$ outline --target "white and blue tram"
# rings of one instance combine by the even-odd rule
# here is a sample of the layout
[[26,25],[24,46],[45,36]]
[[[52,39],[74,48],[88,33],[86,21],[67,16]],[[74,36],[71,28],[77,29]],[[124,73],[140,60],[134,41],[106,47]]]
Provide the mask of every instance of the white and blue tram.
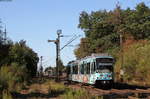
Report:
[[109,54],[96,54],[92,55],[88,57],[84,58],[80,60],[72,61],[68,63],[68,79],[71,81],[79,82],[84,83],[95,85],[99,87],[104,86],[102,85],[111,86],[113,84],[114,78],[113,66],[114,64],[114,59],[113,57],[108,55]]

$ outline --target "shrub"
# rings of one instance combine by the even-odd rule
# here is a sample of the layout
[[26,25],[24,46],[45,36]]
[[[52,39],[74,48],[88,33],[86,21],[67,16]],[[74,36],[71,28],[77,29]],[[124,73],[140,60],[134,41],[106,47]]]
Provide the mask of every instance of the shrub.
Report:
[[[148,81],[150,78],[150,71],[149,73],[150,67],[150,42],[145,42],[141,41],[143,42],[138,42],[125,47],[124,50],[123,57],[124,55],[123,62],[123,67],[120,68],[123,69],[124,73],[123,77],[125,81],[129,81],[144,82],[147,84],[150,84],[150,82]],[[116,64],[116,66],[119,67],[121,60],[120,56]]]
[[8,91],[4,90],[2,94],[2,99],[12,99],[12,97],[10,93]]
[[21,86],[23,83],[24,82],[26,81],[26,77],[27,79],[25,72],[26,74],[26,70],[22,67],[24,66],[19,66],[18,64],[14,63],[10,66],[2,66],[0,69],[0,90],[2,90],[3,92],[4,89],[10,91],[15,91],[19,90]]

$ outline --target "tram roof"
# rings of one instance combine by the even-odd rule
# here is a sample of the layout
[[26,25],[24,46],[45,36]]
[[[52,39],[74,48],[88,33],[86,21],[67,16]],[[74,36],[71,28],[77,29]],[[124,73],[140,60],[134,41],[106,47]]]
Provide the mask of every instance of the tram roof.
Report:
[[92,62],[98,58],[113,58],[113,57],[106,53],[102,53],[104,54],[93,54],[90,56],[88,56],[79,60],[77,60],[69,62],[69,64],[75,64],[80,63],[78,64],[82,63],[81,64],[84,62]]
[[87,57],[81,59],[80,61],[81,63],[84,62],[90,62],[98,58],[114,58],[108,54],[92,54],[91,56],[87,56]]

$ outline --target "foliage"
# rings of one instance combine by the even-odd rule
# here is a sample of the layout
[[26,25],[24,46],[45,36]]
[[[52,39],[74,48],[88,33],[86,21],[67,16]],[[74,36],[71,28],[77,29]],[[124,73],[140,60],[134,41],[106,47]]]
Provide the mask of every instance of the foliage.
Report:
[[51,67],[48,67],[43,71],[46,72],[49,70],[55,69],[54,68],[50,66]]
[[18,91],[20,90],[29,79],[29,78],[34,76],[36,75],[37,67],[38,57],[36,53],[24,43],[26,42],[22,40],[18,43],[13,44],[13,42],[12,41],[7,39],[4,43],[3,35],[0,35],[0,70],[0,92],[1,96],[2,94],[4,95],[0,97],[11,99],[9,92]]
[[81,41],[80,45],[79,43],[79,48],[75,49],[75,51],[74,52],[77,57],[77,58],[81,58],[86,56],[90,54],[91,52],[92,54],[92,50],[90,48],[90,44],[91,46],[90,41],[88,38],[82,38]]
[[2,99],[12,99],[12,97],[10,93],[11,92],[9,92],[5,90],[4,92],[3,90]]
[[12,45],[12,43],[8,43],[10,44],[0,45],[0,67],[5,64],[8,64],[10,60],[9,53],[10,49]]
[[[1,28],[0,28],[0,68],[2,65],[7,64],[9,62],[9,57],[8,57],[9,56],[9,51],[11,46],[13,45],[13,42],[7,38],[4,37],[4,32],[2,31]],[[0,22],[1,23],[1,22]],[[0,27],[1,27],[1,26]]]
[[4,33],[0,28],[0,99],[12,99],[11,95],[10,93],[14,91],[19,91],[26,83],[26,82],[30,80],[28,79],[36,75],[37,67],[38,60],[39,60],[37,55],[32,49],[27,46],[25,41],[22,40],[18,43],[13,44],[13,42],[7,38],[4,37]]
[[32,49],[27,46],[25,41],[21,40],[19,43],[15,43],[11,48],[9,54],[10,58],[10,62],[15,62],[19,64],[21,66],[25,66],[25,69],[26,67],[28,73],[30,77],[32,77],[36,75],[37,68],[37,64],[39,59],[37,56],[37,55]]
[[78,48],[75,50],[75,54],[77,58],[82,58],[91,54],[92,53],[104,53],[106,52],[111,53],[115,50],[114,49],[118,50],[120,42],[120,34],[121,32],[124,36],[123,40],[124,39],[125,40],[130,36],[137,40],[145,39],[149,39],[150,37],[150,8],[143,3],[139,3],[132,11],[130,8],[128,8],[124,10],[122,9],[118,6],[114,10],[110,11],[103,10],[92,12],[90,14],[84,11],[80,14],[79,21],[79,28],[80,28],[84,31],[85,35],[85,38],[81,39],[81,41]]
[[[138,43],[134,43],[127,46],[125,46],[124,51],[124,60],[123,60],[124,62],[123,67],[121,67],[124,71],[124,77],[123,77],[125,81],[131,81],[129,82],[134,81],[139,82],[147,84],[150,84],[149,82],[150,76],[150,71],[149,73],[150,67],[150,52],[149,54],[150,46],[150,42],[144,41],[138,41]],[[120,56],[116,64],[116,67],[119,67],[121,61],[121,57]]]
[[4,65],[9,65],[15,62],[16,63],[20,65],[20,66],[24,66],[23,65],[27,68],[28,72],[28,73],[31,77],[36,75],[37,68],[37,64],[39,59],[37,55],[37,53],[36,53],[30,48],[26,45],[26,41],[21,40],[18,44],[18,42],[14,44],[13,43],[11,40],[7,39],[6,40],[4,43],[3,31],[1,29],[0,31],[0,67]]
[[22,86],[25,81],[26,81],[27,77],[26,75],[27,71],[25,67],[23,66],[19,66],[18,64],[14,63],[12,64],[10,65],[12,66],[2,66],[0,70],[0,90],[3,91],[3,90],[14,91],[20,90],[21,84]]

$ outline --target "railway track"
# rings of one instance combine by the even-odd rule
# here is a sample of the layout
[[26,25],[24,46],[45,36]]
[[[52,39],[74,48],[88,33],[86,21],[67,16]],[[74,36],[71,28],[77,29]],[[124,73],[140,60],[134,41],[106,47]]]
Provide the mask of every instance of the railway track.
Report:
[[120,84],[116,83],[114,87],[110,89],[106,89],[96,88],[94,86],[81,84],[82,83],[75,83],[71,84],[68,84],[68,86],[74,89],[79,89],[81,88],[87,90],[89,93],[90,94],[100,97],[103,97],[103,99],[150,99],[150,88],[146,87],[135,86],[124,84]]
[[107,89],[97,88],[91,85],[89,85],[78,83],[72,82],[74,83],[68,83],[64,77],[62,80],[61,78],[61,82],[62,82],[67,86],[76,90],[78,89],[82,89],[81,88],[86,90],[90,93],[89,94],[100,97],[103,97],[103,99],[150,99],[150,87],[146,87],[140,86],[130,85],[123,83],[115,83],[113,87],[111,89]]

